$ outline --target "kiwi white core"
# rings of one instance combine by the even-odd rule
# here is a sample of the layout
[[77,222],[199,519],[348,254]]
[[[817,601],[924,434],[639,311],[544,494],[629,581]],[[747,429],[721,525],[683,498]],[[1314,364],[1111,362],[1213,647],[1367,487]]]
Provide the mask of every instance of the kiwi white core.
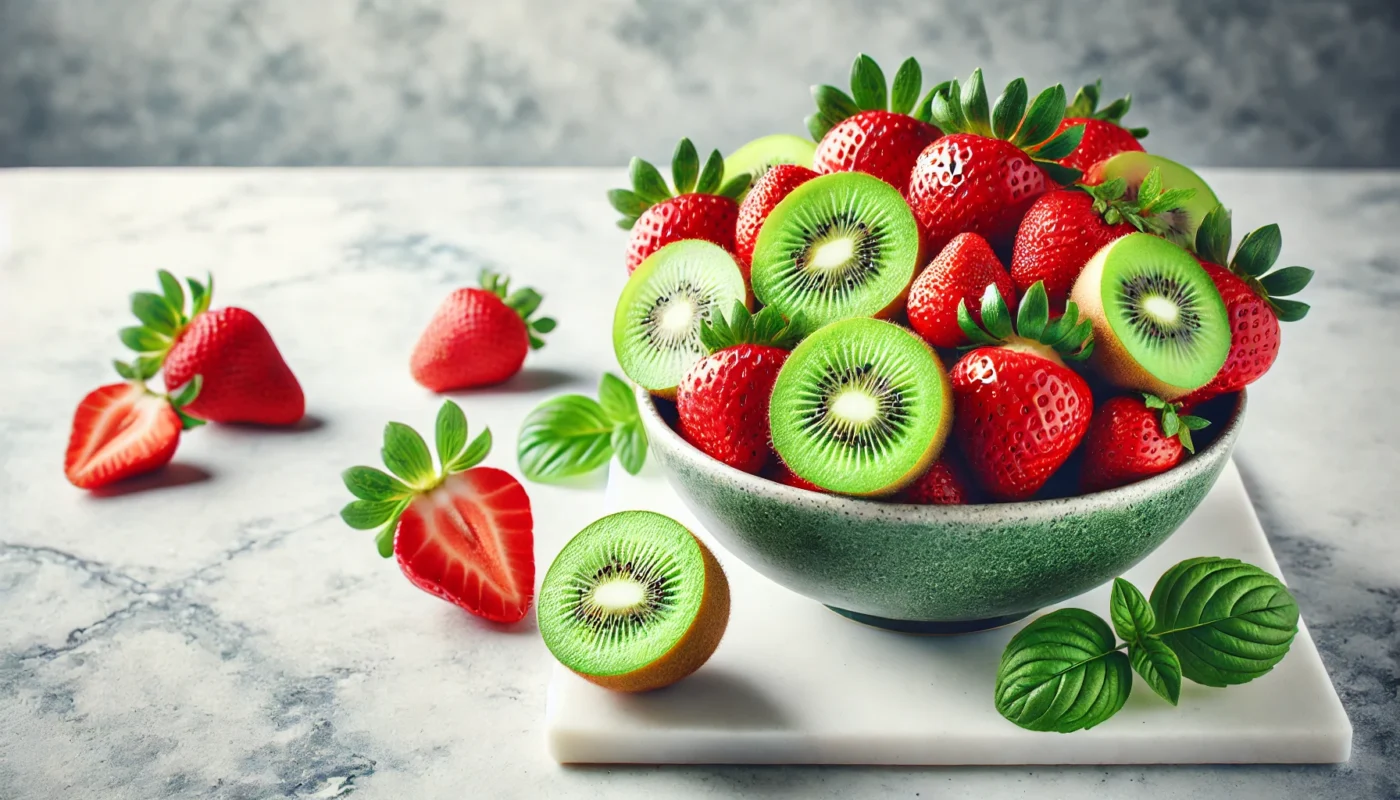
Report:
[[617,578],[600,583],[592,591],[591,601],[602,612],[608,614],[629,613],[643,604],[646,599],[646,589],[631,578]]
[[858,427],[863,427],[869,424],[878,417],[880,408],[877,400],[868,393],[858,388],[851,387],[844,390],[835,396],[830,406],[832,414],[848,424]]
[[1167,325],[1174,325],[1178,322],[1180,315],[1180,307],[1170,299],[1157,295],[1145,298],[1142,302],[1144,312],[1160,324]]
[[694,301],[688,296],[681,295],[676,297],[657,311],[659,326],[666,335],[675,339],[680,339],[688,335],[694,325],[698,309]]
[[856,243],[852,237],[844,236],[820,244],[814,250],[810,263],[813,268],[827,270],[842,269],[856,255]]

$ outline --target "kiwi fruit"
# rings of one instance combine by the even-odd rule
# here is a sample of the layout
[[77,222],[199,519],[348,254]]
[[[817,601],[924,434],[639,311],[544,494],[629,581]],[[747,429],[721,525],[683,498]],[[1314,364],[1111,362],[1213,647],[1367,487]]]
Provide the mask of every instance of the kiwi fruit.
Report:
[[658,396],[674,398],[676,388],[687,369],[706,354],[700,340],[700,328],[715,309],[732,310],[737,302],[747,305],[745,280],[731,254],[717,245],[701,240],[680,240],[663,247],[644,260],[632,274],[619,299],[614,318],[613,342],[618,363],[631,380]]
[[710,550],[679,522],[650,511],[624,511],[601,518],[583,529],[560,552],[544,577],[538,600],[538,624],[545,645],[563,665],[591,682],[615,691],[636,692],[661,688],[681,680],[702,666],[715,651],[727,627],[730,607],[729,583]]
[[1136,232],[1106,245],[1086,264],[1069,295],[1084,317],[1092,321],[1095,347],[1090,361],[1107,380],[1116,386],[1154,393],[1170,401],[1207,384],[1224,365],[1232,339],[1226,307],[1212,280],[1192,255],[1169,241],[1150,234]]
[[809,139],[789,134],[774,134],[755,139],[745,144],[724,159],[724,181],[743,173],[748,173],[751,177],[750,186],[754,185],[771,167],[781,164],[794,164],[812,168],[816,144]]
[[898,310],[913,278],[919,257],[919,232],[911,210],[899,192],[884,181],[864,173],[844,172],[816,177],[801,185],[774,207],[760,229],[753,254],[751,276],[755,296],[766,305],[773,306],[789,319],[802,318],[806,333],[830,322],[855,317],[883,316]]
[[773,443],[782,460],[794,474],[827,491],[855,496],[875,496],[894,493],[921,475],[939,455],[948,436],[954,411],[949,379],[937,355],[923,339],[894,323],[868,318],[856,318],[829,324],[809,336],[788,356],[775,383],[769,409]]
[[1127,185],[1126,198],[1136,199],[1138,188],[1151,170],[1157,168],[1161,177],[1163,190],[1176,189],[1194,189],[1196,194],[1178,207],[1156,213],[1155,216],[1166,222],[1167,228],[1163,235],[1181,247],[1192,247],[1196,232],[1206,215],[1220,203],[1206,182],[1184,165],[1159,156],[1137,151],[1129,151],[1120,153],[1103,161],[1091,168],[1085,178],[1085,183],[1096,184],[1121,177]]

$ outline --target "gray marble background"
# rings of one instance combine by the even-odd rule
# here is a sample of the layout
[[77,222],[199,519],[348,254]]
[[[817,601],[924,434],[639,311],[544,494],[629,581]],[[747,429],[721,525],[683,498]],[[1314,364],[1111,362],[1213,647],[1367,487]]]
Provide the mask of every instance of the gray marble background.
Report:
[[1135,93],[1134,124],[1151,127],[1150,148],[1199,165],[1400,166],[1400,3],[1393,0],[1208,2],[1204,0],[1070,2],[910,0],[885,2],[707,0],[567,2],[540,0],[299,0],[0,0],[0,165],[613,165],[635,154],[664,159],[680,135],[725,151],[764,132],[802,132],[812,82],[844,83],[851,58],[862,49],[890,67],[912,53],[937,80],[982,65],[994,85],[1024,74],[1035,87],[1059,80],[1072,87],[1102,75],[1111,94]]

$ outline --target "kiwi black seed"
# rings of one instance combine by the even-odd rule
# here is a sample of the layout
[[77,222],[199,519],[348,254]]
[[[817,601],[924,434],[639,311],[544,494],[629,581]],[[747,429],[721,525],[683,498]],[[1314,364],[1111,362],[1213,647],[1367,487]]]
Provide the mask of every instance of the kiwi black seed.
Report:
[[746,300],[745,280],[732,256],[717,245],[701,240],[682,240],[665,246],[647,258],[631,276],[619,300],[614,317],[613,342],[619,364],[630,379],[658,396],[672,397],[687,368],[706,353],[699,338],[701,323],[716,309],[727,311]]
[[919,255],[918,225],[900,193],[884,181],[862,173],[850,172],[819,176],[798,187],[771,211],[760,230],[752,261],[753,292],[759,300],[790,318],[799,317],[808,332],[832,321],[856,317],[882,316],[897,309],[913,278]]
[[879,495],[894,492],[922,474],[938,455],[946,440],[954,411],[949,380],[938,357],[923,340],[902,327],[881,320],[858,318],[829,324],[808,337],[787,359],[775,384],[770,405],[770,419],[774,445],[781,459],[795,474],[828,491],[853,495]]

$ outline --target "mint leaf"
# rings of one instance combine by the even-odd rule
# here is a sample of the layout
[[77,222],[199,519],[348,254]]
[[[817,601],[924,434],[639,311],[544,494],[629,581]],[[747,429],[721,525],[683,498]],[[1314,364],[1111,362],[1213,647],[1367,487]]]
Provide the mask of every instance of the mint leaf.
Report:
[[401,423],[390,422],[385,426],[384,443],[381,453],[385,464],[390,471],[405,481],[410,487],[423,489],[435,479],[431,453],[422,437],[410,427]]
[[1120,710],[1131,692],[1131,671],[1128,657],[1116,649],[1112,631],[1103,619],[1087,611],[1072,608],[1059,610],[1036,619],[1013,637],[1004,652],[998,670],[994,694],[996,709],[1009,721],[1029,730],[1067,733],[1096,726]]
[[401,499],[411,493],[409,487],[397,479],[377,469],[366,466],[355,466],[345,470],[341,477],[347,489],[357,498],[370,501],[381,501]]
[[622,380],[611,373],[604,373],[599,386],[599,402],[610,419],[619,424],[624,424],[638,419],[638,410],[635,398],[630,387]]
[[530,412],[521,426],[517,447],[517,455],[522,472],[529,480],[550,481],[587,473],[603,465],[611,458],[613,450],[611,444],[614,422],[598,402],[584,395],[570,394],[547,400]]
[[1138,589],[1129,582],[1121,578],[1115,578],[1112,586],[1110,608],[1110,616],[1113,626],[1119,637],[1131,643],[1146,635],[1154,627],[1155,619],[1152,609],[1147,600]]
[[645,463],[648,447],[648,438],[640,420],[640,418],[629,423],[618,425],[612,433],[611,442],[612,447],[624,469],[630,474],[635,475],[640,472]]
[[448,465],[452,463],[465,447],[468,434],[468,425],[464,412],[453,400],[445,400],[438,414],[435,427],[435,436],[439,460],[443,468],[444,473],[448,472]]
[[1179,701],[1182,677],[1180,662],[1175,653],[1161,640],[1154,638],[1147,638],[1130,643],[1128,654],[1133,670],[1139,674],[1154,692],[1175,706]]

